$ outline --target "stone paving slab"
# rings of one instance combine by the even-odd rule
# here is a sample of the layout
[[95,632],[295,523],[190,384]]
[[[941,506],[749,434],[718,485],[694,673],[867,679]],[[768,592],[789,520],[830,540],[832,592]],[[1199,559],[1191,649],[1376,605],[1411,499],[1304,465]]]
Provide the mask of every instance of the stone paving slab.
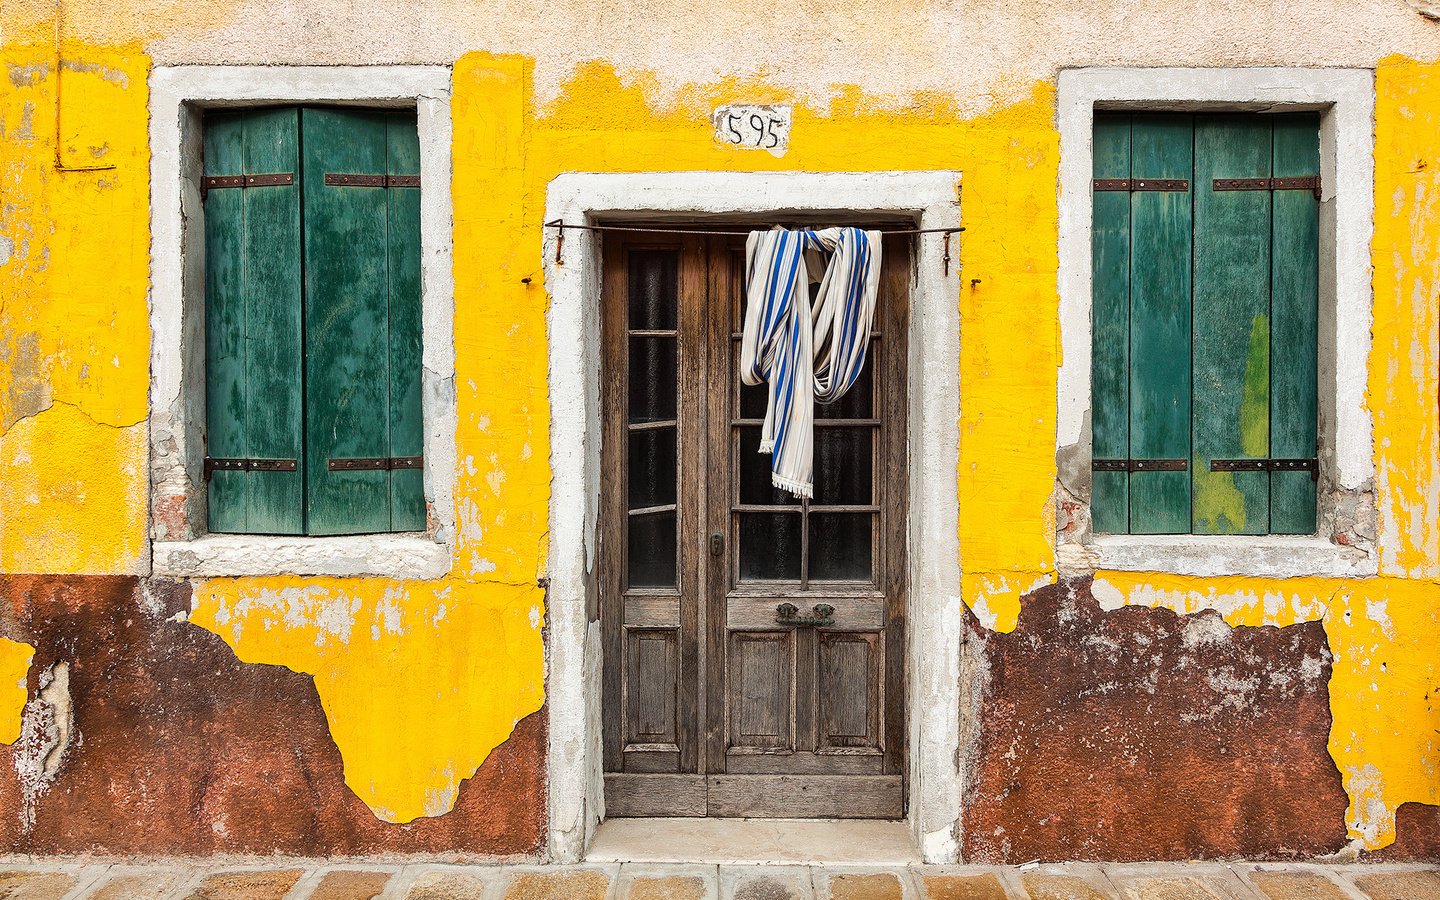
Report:
[[1268,900],[1352,900],[1350,895],[1341,884],[1319,872],[1299,870],[1256,870],[1248,874],[1248,881]]
[[622,865],[616,886],[615,896],[632,900],[718,900],[718,865],[672,865],[633,863]]
[[812,886],[818,899],[825,900],[914,900],[916,895],[906,871],[871,871],[812,869]]
[[76,874],[59,871],[13,870],[0,870],[0,898],[7,900],[60,900],[76,886],[78,880]]
[[1370,900],[1440,900],[1440,872],[1434,871],[1413,871],[1375,872],[1356,874],[1351,880]]
[[1258,896],[1231,867],[1202,864],[1181,866],[1170,866],[1157,873],[1154,865],[1109,865],[1102,867],[1106,877],[1124,900],[1253,900]]
[[571,866],[515,865],[467,866],[432,864],[392,865],[294,862],[269,868],[257,866],[114,866],[20,861],[0,865],[0,900],[1440,900],[1440,866],[1217,863],[1080,864],[1007,867],[967,866],[860,867],[618,863]]
[[917,872],[915,876],[917,882],[920,900],[1007,900],[1012,896],[1001,879],[1001,873],[997,871],[948,871],[937,869]]
[[1047,865],[1020,871],[1020,881],[1031,900],[1117,900],[1118,894],[1099,866],[1080,864],[1066,865]]

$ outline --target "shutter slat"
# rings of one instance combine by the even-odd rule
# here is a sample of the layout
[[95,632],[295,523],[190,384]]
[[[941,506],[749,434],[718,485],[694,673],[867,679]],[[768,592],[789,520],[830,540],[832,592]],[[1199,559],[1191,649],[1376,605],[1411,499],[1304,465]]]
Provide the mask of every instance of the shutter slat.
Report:
[[[231,190],[242,196],[245,207],[245,248],[246,380],[249,395],[248,454],[251,458],[296,459],[295,471],[253,471],[245,473],[249,533],[298,534],[304,531],[302,432],[300,202],[298,185],[292,184]],[[298,110],[292,109],[251,112],[245,120],[245,174],[296,172],[299,160]]]
[[[211,189],[205,199],[206,261],[206,305],[207,455],[213,458],[298,460],[295,470],[214,470],[208,482],[209,531],[298,535],[303,532],[303,465],[301,461],[300,264],[298,189],[292,184]],[[298,160],[298,118],[295,110],[271,110],[207,116],[205,132],[205,174],[227,176],[295,171]]]
[[[244,206],[242,190],[221,190],[208,193],[204,206],[206,262],[206,455],[214,457],[248,457],[247,432],[248,407],[245,374]],[[244,118],[239,115],[206,117],[204,140],[205,175],[243,175]],[[244,472],[215,471],[208,480],[208,529],[213,532],[242,532],[247,529],[248,517]]]
[[[1281,190],[1273,194],[1273,240],[1271,349],[1272,353],[1270,412],[1271,416],[1270,455],[1275,458],[1307,459],[1316,457],[1317,388],[1318,202],[1309,190]],[[1282,534],[1313,534],[1316,529],[1316,484],[1308,471],[1282,471],[1270,473],[1270,531]],[[1314,114],[1295,114],[1274,117],[1273,177],[1312,177],[1319,174],[1318,117]]]
[[[388,207],[390,386],[390,456],[395,457],[421,456],[423,452],[421,389],[422,355],[420,244],[420,188],[392,187],[386,190]],[[419,531],[427,528],[422,469],[398,469],[390,472],[391,529],[395,531]],[[392,113],[387,117],[388,175],[420,175],[419,146],[415,114]]]
[[[1191,274],[1192,194],[1187,191],[1136,191],[1129,195],[1133,241],[1131,260],[1131,315],[1130,456],[1136,460],[1185,459],[1190,450],[1191,384]],[[1193,120],[1189,115],[1137,116],[1132,126],[1131,179],[1193,179]],[[1185,471],[1139,471],[1129,474],[1131,533],[1185,533],[1190,529],[1190,478]]]
[[1271,194],[1268,190],[1214,191],[1213,179],[1270,177],[1273,133],[1268,118],[1239,115],[1197,117],[1195,137],[1194,375],[1193,472],[1193,531],[1205,534],[1265,534],[1269,528],[1269,472],[1210,472],[1211,459],[1262,458],[1269,455]]
[[[1094,221],[1092,243],[1092,455],[1096,459],[1124,459],[1129,457],[1129,408],[1130,198],[1127,192],[1098,191],[1093,194]],[[1091,512],[1093,529],[1100,533],[1125,533],[1129,526],[1128,474],[1123,471],[1091,471]],[[1130,116],[1097,114],[1094,127],[1094,178],[1121,179],[1130,177]]]
[[330,459],[389,457],[389,343],[387,217],[386,188],[325,185],[325,172],[384,173],[386,162],[385,114],[309,108],[302,110],[306,309],[307,460],[309,465],[307,526],[310,534],[375,533],[390,530],[389,491],[390,473],[384,469],[329,470]]

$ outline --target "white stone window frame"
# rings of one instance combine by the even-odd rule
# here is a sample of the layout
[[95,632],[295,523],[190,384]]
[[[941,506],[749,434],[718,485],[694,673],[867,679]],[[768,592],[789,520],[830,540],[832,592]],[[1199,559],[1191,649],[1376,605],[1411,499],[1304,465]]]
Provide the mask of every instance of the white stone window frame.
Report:
[[[447,66],[322,67],[318,66],[169,66],[155,68],[150,75],[151,223],[150,309],[152,333],[149,425],[151,572],[161,576],[202,577],[281,575],[380,576],[413,579],[436,579],[450,572],[454,529],[455,437],[451,165],[451,69]],[[211,534],[206,532],[207,504],[203,474],[205,414],[204,231],[200,190],[203,114],[206,110],[277,104],[321,103],[416,110],[421,159],[422,393],[424,488],[432,528],[425,533],[391,533],[330,537]]]
[[[1058,92],[1060,143],[1059,271],[1062,360],[1058,379],[1056,529],[1057,569],[1063,574],[1085,574],[1099,570],[1151,571],[1206,576],[1368,576],[1377,572],[1372,421],[1364,399],[1372,317],[1371,244],[1374,207],[1374,72],[1367,69],[1248,68],[1085,68],[1061,71]],[[1316,536],[1093,535],[1090,528],[1089,501],[1091,454],[1091,274],[1093,122],[1095,110],[1320,112],[1320,282],[1318,338],[1319,501]]]
[[[548,846],[551,862],[578,862],[603,815],[600,622],[589,619],[596,587],[596,525],[600,485],[600,341],[601,241],[595,232],[571,230],[546,229],[543,243],[545,281],[550,297],[548,324],[552,479],[550,501],[547,704],[550,716],[548,758]],[[908,616],[906,644],[908,723],[908,824],[926,862],[955,862],[962,790],[958,753],[962,712],[960,656],[963,633],[958,532],[959,354],[959,235],[951,236],[948,257],[942,234],[920,235],[912,283],[908,375],[909,385]],[[904,218],[921,228],[958,228],[960,172],[771,173],[699,172],[559,175],[548,186],[545,221],[579,225],[610,222],[752,219],[823,221],[827,216]]]

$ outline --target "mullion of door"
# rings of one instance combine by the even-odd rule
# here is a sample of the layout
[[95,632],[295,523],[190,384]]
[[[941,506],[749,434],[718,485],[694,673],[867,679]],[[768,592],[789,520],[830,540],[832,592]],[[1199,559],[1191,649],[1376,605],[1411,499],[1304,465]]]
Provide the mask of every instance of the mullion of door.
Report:
[[700,748],[706,701],[700,686],[706,683],[705,658],[700,652],[707,598],[707,556],[701,549],[709,545],[705,518],[706,492],[702,474],[705,470],[704,449],[708,443],[705,434],[706,356],[707,247],[703,236],[693,235],[683,237],[680,258],[677,326],[679,389],[677,408],[678,430],[678,483],[677,488],[680,565],[680,646],[681,652],[677,704],[681,771],[703,774],[708,770]]
[[[705,643],[705,668],[700,686],[704,716],[702,771],[708,774],[725,773],[727,734],[726,668],[727,596],[735,567],[736,537],[732,524],[731,497],[734,461],[729,453],[732,397],[731,337],[734,296],[743,284],[743,276],[734,269],[732,244],[720,236],[706,239],[707,288],[700,334],[705,334],[707,389],[700,392],[706,431],[699,471],[704,473],[706,502],[703,511],[707,534],[721,534],[720,553],[705,556],[702,639]],[[722,454],[719,459],[708,458],[715,452]]]

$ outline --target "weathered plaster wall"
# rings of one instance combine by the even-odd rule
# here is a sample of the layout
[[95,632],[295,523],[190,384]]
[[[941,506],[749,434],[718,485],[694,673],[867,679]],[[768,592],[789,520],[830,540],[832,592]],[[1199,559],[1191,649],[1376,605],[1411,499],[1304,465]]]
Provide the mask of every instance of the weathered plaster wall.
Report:
[[[0,572],[39,574],[5,578],[0,647],[0,687],[28,671],[26,694],[0,692],[0,734],[20,733],[0,782],[0,844],[30,851],[535,853],[543,837],[544,578],[550,456],[540,227],[547,181],[564,171],[960,169],[964,174],[960,490],[964,600],[976,617],[967,648],[974,700],[961,845],[978,859],[1306,854],[1394,843],[1398,852],[1424,853],[1439,799],[1440,473],[1437,461],[1437,282],[1440,278],[1440,65],[1409,61],[1440,59],[1440,31],[1401,0],[1165,3],[811,4],[798,15],[755,4],[510,3],[501,8],[434,0],[386,6],[384,30],[343,2],[143,3],[64,0],[59,94],[53,2],[3,0],[5,88],[0,104]],[[1367,399],[1374,421],[1382,577],[1366,580],[1201,578],[1100,572],[1093,581],[1054,586],[1057,166],[1054,77],[1062,65],[1377,65],[1375,320]],[[455,570],[439,582],[273,577],[173,583],[122,577],[146,574],[147,72],[156,63],[453,63],[457,444]],[[792,146],[782,158],[716,146],[707,116],[717,104],[795,102]],[[1255,812],[1257,777],[1298,823],[1258,814],[1250,825],[1161,802],[1131,804],[1124,830],[1097,818],[1139,784],[1205,787]],[[81,814],[125,784],[112,819]],[[1183,765],[1165,751],[1178,734],[1190,743]],[[1071,769],[1052,766],[1062,725]]]

